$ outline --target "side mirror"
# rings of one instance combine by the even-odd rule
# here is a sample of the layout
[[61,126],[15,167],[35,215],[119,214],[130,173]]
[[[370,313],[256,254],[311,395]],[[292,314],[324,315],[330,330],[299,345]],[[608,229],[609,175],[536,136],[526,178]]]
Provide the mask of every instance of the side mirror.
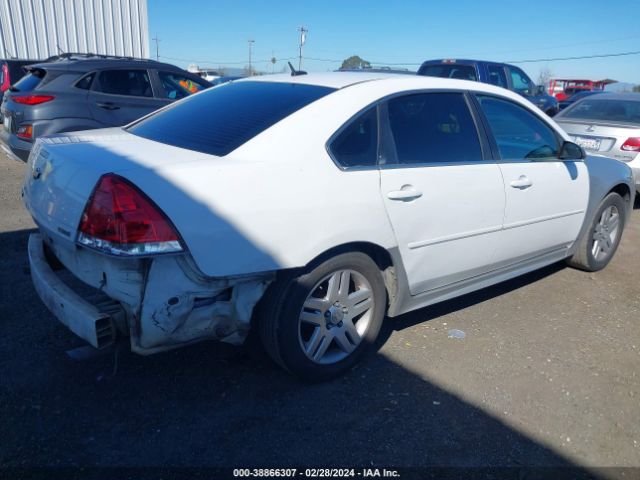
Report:
[[564,141],[561,147],[559,154],[559,158],[562,160],[582,160],[586,158],[586,154],[584,150],[578,145],[572,142],[568,141]]
[[536,93],[539,95],[545,94],[546,93],[546,89],[544,85],[538,85],[536,88]]

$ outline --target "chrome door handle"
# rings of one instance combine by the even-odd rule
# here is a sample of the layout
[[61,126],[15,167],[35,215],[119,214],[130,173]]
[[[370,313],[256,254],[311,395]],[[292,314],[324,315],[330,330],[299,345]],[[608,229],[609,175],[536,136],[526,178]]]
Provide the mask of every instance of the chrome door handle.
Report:
[[421,197],[423,193],[410,187],[403,187],[401,190],[391,191],[387,193],[387,197],[392,200],[401,201],[410,201]]
[[534,184],[533,183],[529,178],[524,175],[521,175],[518,180],[514,180],[510,182],[510,186],[513,188],[521,189],[525,189],[530,187]]

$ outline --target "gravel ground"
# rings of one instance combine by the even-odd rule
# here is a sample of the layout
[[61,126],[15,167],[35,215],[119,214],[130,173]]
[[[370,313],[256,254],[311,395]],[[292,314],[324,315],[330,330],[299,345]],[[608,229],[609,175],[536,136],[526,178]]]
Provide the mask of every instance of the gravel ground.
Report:
[[[31,285],[25,245],[33,224],[21,202],[19,191],[25,165],[0,154],[0,450],[0,465],[5,467],[98,466],[146,467],[347,466],[577,466],[603,478],[619,476],[620,470],[591,470],[599,466],[640,467],[640,210],[635,210],[618,253],[607,269],[594,275],[555,265],[518,279],[388,321],[377,353],[343,378],[319,386],[300,383],[266,361],[260,361],[240,348],[209,342],[148,358],[122,352],[115,373],[113,355],[81,362],[70,360],[64,351],[83,345],[42,306]],[[465,332],[465,338],[449,338],[451,328]],[[640,469],[624,471],[625,478],[637,478]]]

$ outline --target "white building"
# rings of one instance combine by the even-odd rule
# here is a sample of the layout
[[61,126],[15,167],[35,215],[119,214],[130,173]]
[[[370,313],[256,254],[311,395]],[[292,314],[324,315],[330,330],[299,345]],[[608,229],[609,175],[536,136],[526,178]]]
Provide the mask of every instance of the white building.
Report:
[[0,58],[44,59],[64,52],[89,53],[149,58],[147,0],[0,0]]

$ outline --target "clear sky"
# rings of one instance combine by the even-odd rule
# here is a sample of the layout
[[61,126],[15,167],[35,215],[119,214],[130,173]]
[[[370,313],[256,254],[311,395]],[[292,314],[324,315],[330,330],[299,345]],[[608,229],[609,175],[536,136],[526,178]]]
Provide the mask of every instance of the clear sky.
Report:
[[[280,59],[298,56],[298,27],[303,24],[309,31],[303,56],[331,61],[304,59],[303,68],[309,71],[335,70],[344,58],[356,54],[375,64],[398,63],[414,70],[422,60],[437,58],[472,58],[512,62],[521,60],[580,56],[640,51],[640,35],[637,12],[640,8],[640,0],[534,0],[530,1],[478,0],[397,0],[393,1],[357,0],[292,1],[288,0],[148,0],[150,37],[159,36],[160,59],[185,67],[191,63],[211,67],[223,65],[243,68],[248,64],[248,39],[254,39],[253,56],[255,68],[271,72],[270,57],[279,59],[274,71],[280,71],[286,63]],[[622,82],[640,83],[640,55],[518,64],[536,81],[541,68],[549,68],[555,77],[612,78]],[[150,40],[151,54],[155,57],[155,42]]]

